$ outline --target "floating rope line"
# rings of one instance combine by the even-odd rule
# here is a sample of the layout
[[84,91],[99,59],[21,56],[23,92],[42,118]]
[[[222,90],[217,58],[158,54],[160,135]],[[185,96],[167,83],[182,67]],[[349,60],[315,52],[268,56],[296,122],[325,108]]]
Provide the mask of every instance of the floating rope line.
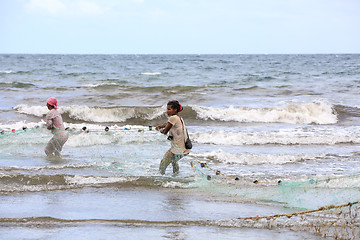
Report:
[[70,132],[86,133],[95,132],[99,133],[103,132],[107,133],[116,132],[144,132],[146,131],[153,132],[153,126],[149,126],[148,128],[131,127],[115,128],[111,128],[107,126],[103,129],[90,129],[85,126],[80,129],[72,128],[68,127],[64,130],[66,130]]
[[[360,205],[360,200],[359,200],[337,205],[325,205],[315,209],[311,209],[289,213],[269,215],[259,216],[260,215],[245,217],[237,217],[233,219],[239,221],[242,223],[231,222],[237,226],[256,227],[266,227],[270,228],[275,227],[290,227],[294,230],[302,231],[305,230],[318,234],[324,237],[333,237],[336,239],[359,239],[360,228],[359,215]],[[212,176],[206,173],[201,172],[201,168],[205,168],[216,173],[214,175],[220,175],[231,179],[237,181],[241,178],[225,174],[222,174],[221,172],[210,167],[205,163],[193,159],[190,163],[204,180],[212,181]],[[344,178],[343,176],[335,178],[322,180],[311,179],[306,183],[314,184],[324,182],[328,183],[331,180]],[[284,184],[285,187],[289,182],[278,181],[279,188]],[[283,218],[289,218],[296,217],[300,217],[290,220],[295,222],[291,223]],[[346,214],[342,208],[349,207],[349,213]],[[252,183],[257,184],[262,182],[256,180]],[[357,173],[352,176],[358,176],[360,173]],[[353,208],[351,207],[357,204],[357,207]],[[296,224],[297,221],[304,222]],[[313,213],[318,213],[321,215],[316,215]],[[227,226],[226,222],[223,226]]]
[[[0,218],[0,223],[5,226],[19,225],[28,226],[46,226],[52,225],[55,226],[60,225],[64,226],[78,224],[113,225],[117,225],[122,224],[142,227],[153,226],[171,227],[188,226],[200,226],[245,228],[266,229],[283,228],[287,228],[293,231],[307,231],[329,239],[358,240],[360,235],[359,214],[358,216],[359,207],[352,207],[360,202],[359,201],[336,206],[326,206],[315,210],[311,210],[290,214],[280,214],[268,216],[240,218],[236,218],[220,220],[166,220],[150,221],[135,219],[67,219],[54,218],[47,216],[16,218]],[[336,209],[341,209],[338,213],[330,212],[330,219],[324,216],[326,218],[317,218],[316,215],[311,216],[310,213],[318,212],[327,210]],[[283,220],[281,217],[291,218],[293,216],[298,216],[303,214],[300,218],[292,220]],[[342,207],[349,207],[349,211],[342,211]]]
[[278,214],[266,216],[245,217],[241,218],[235,218],[241,220],[245,220],[249,219],[256,220],[264,219],[269,220],[281,217],[286,217],[290,218],[294,216],[302,215],[312,213],[329,210],[332,209],[336,209],[345,207],[349,206],[350,207],[357,204],[360,204],[360,200],[358,200],[358,201],[346,203],[347,204],[335,205],[331,205],[319,207],[318,209],[308,210],[297,212],[290,213],[286,214]]
[[[317,209],[291,213],[285,214],[278,214],[266,216],[244,217],[239,217],[234,219],[241,220],[252,220],[256,221],[262,219],[270,220],[282,217],[286,217],[290,218],[294,216],[302,215],[307,214],[324,211],[333,209],[337,209],[347,207],[352,207],[353,205],[360,204],[360,199],[359,201],[351,202],[344,204],[339,205],[335,205],[323,206]],[[0,220],[2,222],[13,222],[22,223],[34,220],[38,221],[43,220],[47,220],[46,222],[52,219],[57,221],[57,218],[45,217],[32,217],[26,218],[19,218],[21,219],[15,218],[16,219],[10,218],[4,218]],[[107,220],[103,219],[101,220],[93,219],[65,220],[65,219],[60,222],[94,222],[98,221],[109,222],[119,222],[123,221],[130,222],[134,222],[138,221],[145,222],[147,221],[139,220]],[[176,223],[180,224],[184,221],[152,221],[149,223]],[[202,221],[186,221],[187,225],[196,224]],[[205,220],[205,222],[209,223],[213,222],[210,220]]]
[[[216,176],[223,176],[230,179],[237,181],[241,180],[240,179],[240,177],[238,176],[233,177],[235,176],[228,175],[223,173],[219,170],[214,169],[209,166],[208,165],[206,162],[201,162],[197,160],[192,160],[190,163],[192,168],[193,167],[194,167],[193,161],[199,164],[201,168],[206,168],[215,173]],[[258,180],[255,180],[251,182],[255,184],[269,184],[269,182],[262,182]],[[212,179],[211,175],[207,175],[206,179],[210,181]],[[282,182],[280,179],[277,183],[278,185],[282,183]]]
[[[325,179],[316,179],[312,178],[309,180],[303,182],[305,183],[316,184],[323,183],[321,182],[329,183],[330,181],[342,179],[351,177],[355,177],[360,176],[360,172],[356,173],[355,173],[345,176],[340,176],[328,177]],[[191,160],[199,164],[201,168],[206,168],[213,172],[217,176],[223,176],[230,179],[237,181],[239,181],[241,177],[237,176],[233,176],[225,174],[218,170],[211,168],[206,162],[202,162],[197,160]],[[254,184],[271,184],[271,182],[263,182],[256,179],[251,182]],[[286,185],[288,182],[282,180],[278,180],[276,184],[279,185]],[[206,177],[209,182],[212,178],[211,175],[207,175]],[[192,168],[193,166],[194,168],[193,162],[190,162]]]
[[12,129],[8,131],[2,130],[0,130],[0,139],[1,137],[10,136],[15,136],[21,134],[28,133],[40,130],[41,129],[45,127],[41,126],[37,126],[33,128],[28,128],[25,126],[20,129],[16,130],[17,129]]
[[[274,228],[289,228],[295,231],[307,231],[325,237],[330,237],[331,239],[358,240],[360,235],[360,205],[359,207],[360,200],[338,205],[329,205],[320,207],[316,209],[296,212],[285,214],[277,214],[266,216],[243,217],[235,218],[233,223],[238,226],[273,229]],[[226,226],[225,222],[224,226]]]
[[[74,132],[76,131],[88,133],[91,132],[105,132],[122,131],[126,131],[135,130],[138,132],[153,131],[153,126],[149,126],[148,129],[142,128],[138,128],[126,127],[122,128],[110,129],[110,127],[106,126],[103,130],[99,129],[89,129],[85,126],[80,129],[72,128],[68,127],[64,129],[70,132]],[[3,136],[11,136],[14,134],[24,133],[40,129],[45,127],[43,126],[37,126],[33,128],[28,128],[25,126],[20,129],[0,130],[0,137]]]

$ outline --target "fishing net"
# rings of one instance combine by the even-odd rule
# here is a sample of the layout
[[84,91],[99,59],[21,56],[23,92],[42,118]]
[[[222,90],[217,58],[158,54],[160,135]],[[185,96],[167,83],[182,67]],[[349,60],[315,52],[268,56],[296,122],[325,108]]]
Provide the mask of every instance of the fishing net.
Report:
[[[216,169],[206,163],[190,159],[193,168],[203,181],[210,184],[212,191],[217,191],[222,194],[227,194],[247,201],[280,204],[293,211],[289,213],[282,213],[266,216],[239,216],[231,220],[216,221],[215,226],[228,226],[258,228],[286,228],[296,231],[308,231],[324,237],[331,237],[337,239],[360,239],[360,173],[354,173],[349,175],[309,176],[281,178],[277,176],[268,176],[262,179],[253,179],[249,176],[240,176],[222,172],[221,169]],[[116,133],[109,136],[108,129],[94,129],[68,130],[71,134],[75,135],[80,139],[74,139],[86,146],[86,141],[80,138],[89,139],[89,134],[98,140],[93,152],[87,152],[98,160],[103,158],[100,149],[101,144],[125,141],[125,143],[139,142],[139,138],[143,137],[145,142],[144,129],[116,129]],[[0,133],[1,144],[1,152],[5,153],[11,150],[10,148],[29,143],[41,145],[41,150],[51,135],[44,129],[34,128]],[[118,165],[110,165],[116,172],[120,169],[126,174],[126,169],[131,169],[123,163],[114,162]],[[123,158],[136,159],[142,159],[142,156],[128,155]],[[127,138],[121,138],[124,134]],[[149,138],[154,137],[149,134]],[[99,139],[100,134],[103,138]],[[37,139],[35,143],[33,139]]]
[[230,194],[237,197],[254,202],[270,202],[280,204],[295,211],[289,213],[282,213],[266,216],[255,216],[239,217],[233,220],[220,223],[221,226],[232,226],[258,228],[288,228],[295,231],[308,231],[324,237],[329,237],[337,239],[360,239],[360,173],[356,173],[344,176],[324,176],[299,179],[278,179],[271,177],[262,180],[252,179],[248,177],[237,176],[223,173],[219,170],[213,168],[204,162],[192,160],[191,165],[201,178],[205,181],[211,183],[213,190],[226,194]]

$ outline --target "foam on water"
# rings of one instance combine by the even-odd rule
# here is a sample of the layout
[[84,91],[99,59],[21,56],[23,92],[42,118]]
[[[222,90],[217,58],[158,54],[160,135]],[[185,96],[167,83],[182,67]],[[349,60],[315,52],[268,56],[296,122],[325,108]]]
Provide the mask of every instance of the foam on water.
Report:
[[120,183],[136,181],[138,178],[131,177],[133,178],[125,177],[103,177],[85,176],[65,176],[66,183],[72,185],[90,185],[88,186],[99,184]]
[[268,164],[283,165],[281,164],[296,163],[303,162],[313,160],[318,160],[322,158],[326,157],[326,154],[248,154],[244,154],[228,153],[220,149],[215,151],[203,153],[195,153],[191,154],[196,158],[204,158],[208,160],[216,161],[222,163],[230,164],[253,165]]
[[[297,126],[299,127],[277,128],[264,130],[250,127],[241,129],[243,131],[232,131],[232,127],[225,130],[211,130],[212,128],[196,131],[192,130],[189,134],[191,138],[195,143],[204,144],[229,145],[241,146],[242,145],[263,145],[270,144],[293,145],[299,144],[308,145],[312,144],[327,145],[342,144],[346,143],[351,144],[356,144],[360,143],[360,128],[357,126]],[[67,143],[72,147],[81,146],[102,145],[117,144],[155,142],[163,142],[165,137],[154,130],[150,131],[148,126],[134,125],[127,125],[123,126],[113,125],[108,125],[109,131],[105,131],[103,125],[89,124],[72,124],[65,123],[65,127],[68,127],[71,135]],[[18,122],[10,124],[1,124],[0,129],[7,130],[0,136],[3,140],[0,144],[11,143],[7,141],[11,137],[11,142],[15,139],[24,143],[29,140],[29,144],[52,135],[43,127],[37,128],[45,123],[42,121],[39,122]],[[81,130],[86,126],[86,130]],[[19,134],[21,137],[16,138]],[[37,138],[34,134],[38,134]],[[16,130],[13,133],[12,129]]]
[[16,106],[15,105],[14,110],[15,110],[20,113],[22,113],[32,115],[39,117],[43,117],[45,115],[49,112],[48,108],[45,106],[29,106],[25,104],[20,104]]
[[9,171],[7,172],[16,171],[26,171],[30,172],[35,171],[50,170],[54,170],[73,169],[79,169],[95,167],[101,167],[110,165],[112,163],[96,162],[88,162],[86,163],[72,164],[54,165],[50,165],[30,166],[17,166],[13,165],[8,167],[0,167],[1,172],[2,171]]
[[105,86],[110,88],[111,87],[118,86],[118,84],[116,83],[98,83],[96,84],[90,84],[84,86],[86,87],[93,88],[102,87],[100,86]]
[[[149,120],[156,119],[164,114],[164,107],[153,107],[149,108],[145,107],[119,107],[109,108],[93,107],[85,106],[74,105],[68,106],[59,107],[59,113],[68,115],[71,119],[92,122],[99,122],[97,123],[106,122],[124,122],[128,119],[133,118],[141,118]],[[13,108],[18,112],[24,114],[33,115],[39,117],[44,117],[48,111],[47,106],[28,106],[24,104],[20,104]]]
[[46,123],[42,120],[38,122],[30,122],[22,121],[11,123],[4,123],[0,124],[0,130],[5,130],[10,131],[14,129],[15,130],[23,130],[24,128],[31,129],[35,129],[36,127],[38,128],[44,125]]
[[[129,229],[135,233],[141,227],[163,231],[159,236],[173,238],[186,227],[193,225],[204,232],[204,238],[209,238],[208,231],[220,232],[222,226],[228,227],[225,232],[234,231],[234,239],[248,227],[259,237],[260,229],[277,227],[276,232],[281,228],[316,231],[343,239],[350,238],[352,229],[358,235],[360,214],[346,214],[345,208],[334,211],[323,211],[316,215],[285,217],[279,221],[272,218],[255,221],[235,217],[291,213],[309,208],[313,209],[329,204],[341,204],[360,199],[359,186],[359,163],[360,141],[358,84],[360,55],[102,55],[0,55],[0,92],[0,191],[2,215],[0,221],[7,233],[15,228],[21,227],[20,233],[43,229],[62,232],[70,226],[83,236],[85,225],[97,230],[99,226]],[[148,128],[166,122],[166,101],[177,99],[185,108],[180,114],[185,120],[194,147],[191,153],[179,161],[180,173],[174,175],[170,164],[164,176],[159,173],[159,163],[170,145],[165,136]],[[43,125],[47,112],[46,99],[53,96],[59,100],[61,113],[70,136],[62,151],[62,157],[45,157],[44,148],[53,135]],[[218,239],[226,239],[230,236],[225,234]],[[334,226],[336,231],[329,231]]]
[[160,75],[163,73],[157,72],[145,72],[140,74],[145,75],[154,76]]
[[[334,110],[332,105],[321,102],[286,105],[278,108],[257,108],[235,107],[227,107],[223,108],[207,107],[199,105],[192,105],[184,112],[188,120],[194,119],[211,120],[226,122],[261,123],[277,123],[300,124],[335,124],[338,120],[337,114]],[[59,107],[59,112],[66,115],[71,119],[92,122],[104,123],[109,122],[124,122],[130,119],[136,119],[140,118],[146,120],[151,120],[158,119],[164,115],[165,111],[165,106],[155,107],[111,107],[107,108],[101,107],[93,107],[76,105]],[[45,106],[30,106],[23,104],[15,106],[14,110],[20,113],[31,115],[39,117],[44,117],[48,111]]]
[[14,73],[14,71],[10,70],[3,70],[5,71],[0,71],[0,74],[4,73],[7,74]]
[[160,135],[155,135],[152,133],[134,132],[131,134],[126,130],[121,131],[123,132],[118,132],[114,134],[108,133],[110,134],[102,133],[84,133],[76,134],[71,137],[66,144],[73,147],[87,146],[102,145],[109,145],[128,144],[135,143],[133,144],[162,142],[165,138]]
[[337,117],[333,110],[332,106],[328,104],[319,102],[321,103],[309,103],[294,105],[288,105],[278,108],[269,108],[255,109],[240,107],[232,107],[220,109],[215,107],[193,106],[192,107],[197,113],[200,118],[205,120],[209,119],[214,120],[226,121],[249,122],[281,123],[302,124],[309,124],[313,123],[318,124],[333,124],[337,122]]
[[233,145],[237,146],[242,145],[259,145],[274,144],[289,145],[302,144],[307,145],[312,144],[327,145],[331,145],[343,143],[357,144],[360,143],[360,128],[355,126],[349,127],[327,127],[317,128],[301,127],[281,129],[271,131],[267,130],[263,131],[249,132],[244,131],[240,132],[225,131],[221,130],[220,131],[200,132],[190,133],[191,137],[195,142],[205,144],[228,145]]

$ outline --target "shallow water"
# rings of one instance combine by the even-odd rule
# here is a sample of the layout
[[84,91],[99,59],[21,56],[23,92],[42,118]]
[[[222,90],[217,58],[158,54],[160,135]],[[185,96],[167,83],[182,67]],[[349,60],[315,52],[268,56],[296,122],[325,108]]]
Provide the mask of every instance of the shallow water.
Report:
[[[360,55],[0,55],[0,237],[6,239],[102,239],[134,238],[141,239],[210,239],[214,238],[281,239],[319,239],[325,235],[330,238],[356,239],[356,233],[348,229],[357,229],[358,217],[350,211],[358,212],[357,203],[351,208],[345,207],[286,218],[255,219],[257,217],[298,212],[330,205],[339,205],[360,200],[360,147],[359,108]],[[170,165],[163,177],[158,170],[160,160],[171,144],[153,127],[166,121],[165,108],[167,100],[178,99],[184,106],[183,116],[194,146],[191,154],[180,161],[180,173],[174,176]],[[52,134],[41,126],[47,110],[44,102],[51,96],[58,97],[60,111],[70,135],[60,158],[45,158],[44,149]]]
[[[277,230],[232,229],[219,227],[209,221],[235,218],[233,216],[252,216],[259,213],[268,214],[279,212],[289,212],[289,209],[265,205],[256,205],[234,201],[217,196],[180,189],[145,189],[141,187],[129,188],[112,187],[107,189],[83,189],[72,191],[63,191],[27,193],[15,196],[1,196],[1,226],[7,230],[1,234],[4,239],[29,239],[27,234],[31,234],[31,239],[57,239],[64,238],[80,239],[86,237],[90,239],[117,239],[121,237],[127,238],[148,239],[170,238],[203,239],[215,238],[236,239],[240,237],[254,239],[302,239],[316,239],[311,234],[298,232],[291,232],[285,229]],[[30,220],[27,216],[32,216]]]

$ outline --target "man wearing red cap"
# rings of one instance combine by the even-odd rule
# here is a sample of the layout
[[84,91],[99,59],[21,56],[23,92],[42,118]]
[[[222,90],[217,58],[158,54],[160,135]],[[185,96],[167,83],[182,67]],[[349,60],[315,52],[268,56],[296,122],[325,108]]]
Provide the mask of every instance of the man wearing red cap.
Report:
[[51,155],[59,156],[63,146],[68,139],[69,135],[67,131],[65,130],[63,122],[61,115],[58,111],[57,108],[58,106],[57,99],[53,97],[51,97],[47,99],[47,106],[50,111],[47,113],[46,118],[46,123],[47,129],[51,130],[54,135],[50,140],[47,145],[45,149],[45,152],[47,156],[53,156]]

